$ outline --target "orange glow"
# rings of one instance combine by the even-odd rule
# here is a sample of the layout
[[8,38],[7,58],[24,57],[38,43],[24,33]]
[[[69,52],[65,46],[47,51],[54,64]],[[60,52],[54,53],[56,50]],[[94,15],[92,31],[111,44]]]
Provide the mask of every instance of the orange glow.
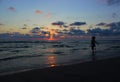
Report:
[[48,35],[50,34],[45,34],[46,37],[50,36]]
[[55,35],[59,34],[53,29],[51,29],[49,30],[50,34],[50,38],[48,40],[52,41],[53,40],[57,40],[54,38],[54,34]]
[[54,39],[51,35],[50,38],[47,40],[51,41],[55,40],[55,37]]
[[48,57],[51,59],[52,59],[56,58],[53,56]]
[[51,67],[55,67],[56,65],[56,63],[55,56],[48,56],[48,63],[50,66]]
[[55,67],[57,65],[51,64],[50,67]]
[[[56,56],[54,55],[51,55],[47,56],[47,65],[48,63],[50,67],[54,67],[57,66],[56,61]],[[54,48],[51,48],[49,49],[46,50],[51,53],[55,52]]]

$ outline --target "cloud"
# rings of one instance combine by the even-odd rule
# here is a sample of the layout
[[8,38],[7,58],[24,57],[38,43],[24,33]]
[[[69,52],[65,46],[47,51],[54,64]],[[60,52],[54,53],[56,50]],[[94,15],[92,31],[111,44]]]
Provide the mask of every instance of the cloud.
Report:
[[41,33],[42,35],[49,34],[49,32],[43,31],[41,31]]
[[[23,41],[21,40],[25,41],[23,40],[27,41],[34,40],[39,40],[46,37],[46,36],[34,34],[31,36],[31,34],[22,34],[18,32],[15,32],[11,33],[0,33],[0,39],[3,40],[9,41],[7,40],[16,41]],[[47,33],[45,32],[41,32],[45,35]],[[11,39],[11,37],[12,37],[12,38]]]
[[55,22],[51,23],[52,25],[63,26],[65,25],[65,23],[61,21],[57,21],[59,22]]
[[89,29],[87,33],[89,35],[97,35],[108,36],[116,34],[111,30],[109,29],[104,29],[96,28],[94,29]]
[[93,34],[91,35],[110,35],[112,33],[108,30],[104,30],[99,28],[94,28],[96,29],[88,29],[88,30],[87,34],[89,35]]
[[73,22],[75,23],[71,23],[70,26],[77,26],[86,25],[86,22]]
[[27,29],[27,26],[29,25],[26,24],[25,23],[21,29]]
[[106,24],[106,27],[119,27],[120,26],[120,22],[114,22]]
[[89,35],[98,35],[107,36],[116,35],[120,35],[120,30],[105,29],[96,28],[94,29],[89,29],[87,33]]
[[95,25],[97,26],[105,26],[107,24],[102,22],[97,24]]
[[111,5],[120,4],[120,0],[106,0],[108,5]]
[[65,25],[62,27],[67,28],[70,26]]
[[[106,36],[111,35],[120,35],[120,22],[113,22],[111,23],[103,25],[106,27],[109,27],[109,29],[104,29],[98,28],[92,29],[88,29],[88,33],[87,31],[88,34],[98,35],[102,35]],[[102,24],[101,22],[101,24],[99,23],[101,26]]]
[[37,35],[41,36],[43,38],[47,37],[45,35],[50,33],[47,31],[45,31],[38,27],[36,27],[34,28],[31,30],[30,29],[30,33],[34,35],[34,36]]
[[38,14],[42,14],[42,11],[38,10],[36,10],[35,13]]
[[105,26],[110,28],[108,29],[115,30],[120,30],[120,22],[113,22],[108,24]]
[[13,12],[17,11],[16,10],[13,6],[11,6],[7,9]]
[[67,33],[70,35],[79,35],[77,36],[82,35],[86,34],[85,33],[85,31],[78,29],[80,30],[76,29],[72,29]]
[[36,28],[33,28],[30,32],[34,34],[40,33],[40,28],[38,27],[34,27]]
[[22,27],[24,28],[20,28],[23,29],[27,29],[27,27]]

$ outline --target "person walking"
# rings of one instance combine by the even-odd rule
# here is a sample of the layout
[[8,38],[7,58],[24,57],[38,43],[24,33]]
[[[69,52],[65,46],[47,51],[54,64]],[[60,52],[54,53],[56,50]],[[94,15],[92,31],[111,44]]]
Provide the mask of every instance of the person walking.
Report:
[[97,38],[94,36],[92,36],[91,41],[91,47],[92,53],[94,53],[96,48],[96,44],[98,44],[98,43],[95,39]]

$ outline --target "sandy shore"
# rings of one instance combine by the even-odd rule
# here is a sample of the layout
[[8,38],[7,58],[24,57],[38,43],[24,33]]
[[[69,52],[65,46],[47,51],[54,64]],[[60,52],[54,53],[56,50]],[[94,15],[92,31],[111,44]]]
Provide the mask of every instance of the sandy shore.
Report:
[[117,58],[112,58],[100,60],[87,62],[82,63],[73,65],[63,66],[55,67],[51,68],[39,69],[23,72],[10,75],[0,76],[0,82],[70,82],[68,81],[75,82],[120,82],[120,57],[115,57]]

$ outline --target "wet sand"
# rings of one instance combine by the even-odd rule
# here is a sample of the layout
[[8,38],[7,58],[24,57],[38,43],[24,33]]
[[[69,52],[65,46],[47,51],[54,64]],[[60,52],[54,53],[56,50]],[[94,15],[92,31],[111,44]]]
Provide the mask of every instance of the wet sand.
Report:
[[120,57],[117,57],[113,58],[99,60],[96,60],[88,62],[81,63],[73,65],[61,66],[49,68],[39,69],[37,69],[29,71],[18,73],[8,75],[0,76],[0,82],[120,82]]

